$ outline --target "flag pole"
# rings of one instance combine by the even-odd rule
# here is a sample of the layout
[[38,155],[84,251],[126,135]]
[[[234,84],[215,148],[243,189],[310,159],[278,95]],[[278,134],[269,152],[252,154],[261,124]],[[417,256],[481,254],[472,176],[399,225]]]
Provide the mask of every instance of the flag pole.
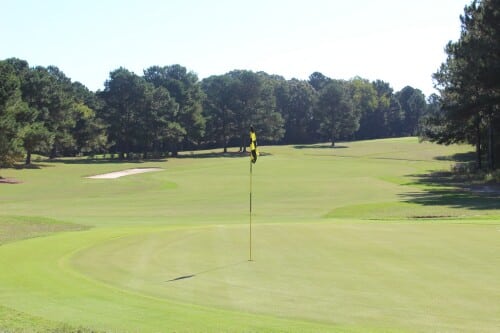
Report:
[[252,164],[253,164],[251,160],[250,161],[250,183],[249,202],[249,261],[252,261]]
[[255,132],[253,126],[250,126],[250,173],[250,177],[249,210],[249,261],[253,261],[252,254],[252,166],[257,160],[258,153],[257,148],[257,141]]

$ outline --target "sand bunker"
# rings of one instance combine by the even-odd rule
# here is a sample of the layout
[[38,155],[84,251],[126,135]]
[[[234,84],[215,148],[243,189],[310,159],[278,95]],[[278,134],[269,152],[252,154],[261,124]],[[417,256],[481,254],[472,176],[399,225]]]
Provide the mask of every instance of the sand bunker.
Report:
[[86,178],[97,179],[113,179],[125,176],[142,173],[157,171],[161,171],[165,169],[159,168],[137,168],[135,169],[131,169],[104,174],[86,177]]

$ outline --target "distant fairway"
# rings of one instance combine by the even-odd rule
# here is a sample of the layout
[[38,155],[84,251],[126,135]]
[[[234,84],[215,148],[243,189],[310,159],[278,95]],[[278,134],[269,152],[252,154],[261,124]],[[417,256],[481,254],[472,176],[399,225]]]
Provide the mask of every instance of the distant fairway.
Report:
[[[494,192],[483,193],[466,188],[458,188],[443,176],[429,177],[431,171],[449,171],[453,158],[463,158],[471,149],[461,146],[444,147],[426,143],[419,144],[415,138],[344,143],[334,150],[327,145],[262,147],[263,155],[254,167],[253,184],[254,214],[254,262],[248,262],[248,157],[206,153],[187,154],[167,161],[140,163],[75,160],[41,163],[39,169],[1,171],[1,176],[23,180],[22,184],[0,184],[0,241],[0,287],[0,331],[40,331],[58,329],[69,332],[79,327],[112,332],[421,332],[497,332],[500,325],[500,196]],[[133,175],[115,179],[87,179],[86,176],[143,167],[159,167],[165,171]]]

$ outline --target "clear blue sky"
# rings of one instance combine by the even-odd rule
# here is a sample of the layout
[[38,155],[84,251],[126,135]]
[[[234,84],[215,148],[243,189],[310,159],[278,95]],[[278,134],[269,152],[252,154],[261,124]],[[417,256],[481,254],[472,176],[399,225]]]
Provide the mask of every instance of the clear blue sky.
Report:
[[396,91],[408,85],[421,89],[427,96],[433,91],[431,76],[445,59],[444,47],[449,40],[457,40],[460,32],[459,16],[470,0],[245,0],[81,0],[43,0],[0,0],[0,59],[15,57],[27,60],[31,66],[57,65],[72,81],[79,81],[92,90],[102,89],[110,71],[122,66],[140,75],[149,66],[179,64],[198,74],[199,78],[226,73],[234,69],[245,69],[281,75],[288,79],[292,78],[307,79],[312,72],[318,71],[331,78],[344,79],[360,76],[371,80],[380,79],[390,83]]

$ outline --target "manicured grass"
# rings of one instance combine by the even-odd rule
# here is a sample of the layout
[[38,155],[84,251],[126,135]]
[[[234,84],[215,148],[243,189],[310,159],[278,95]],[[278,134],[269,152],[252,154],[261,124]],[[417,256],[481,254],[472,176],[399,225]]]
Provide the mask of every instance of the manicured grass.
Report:
[[497,261],[498,248],[488,248],[483,245],[497,242],[496,226],[435,224],[424,227],[418,224],[363,224],[300,223],[291,225],[278,224],[258,225],[255,229],[254,262],[247,262],[246,228],[241,226],[219,226],[150,233],[122,238],[93,247],[76,255],[73,264],[75,269],[106,283],[147,295],[215,308],[222,308],[329,324],[369,330],[389,327],[408,330],[416,328],[427,331],[464,330],[468,331],[493,329],[499,323],[495,315],[500,309],[497,298],[491,295],[498,289],[499,268],[489,264]]
[[[209,152],[186,154],[178,159],[140,163],[117,163],[113,161],[86,161],[70,159],[56,162],[40,162],[38,169],[2,170],[2,176],[22,180],[22,185],[0,185],[0,226],[20,223],[94,226],[94,229],[52,233],[48,236],[22,240],[11,231],[4,232],[10,242],[0,246],[0,271],[0,329],[16,330],[12,314],[21,313],[26,320],[20,330],[35,331],[42,320],[50,327],[61,325],[113,332],[344,332],[430,331],[449,332],[494,332],[500,325],[500,263],[498,255],[500,248],[500,201],[497,193],[473,191],[431,174],[435,170],[449,171],[454,157],[460,158],[471,151],[469,147],[459,146],[443,147],[407,138],[344,143],[333,149],[326,145],[261,147],[262,155],[253,169],[253,262],[248,261],[249,158]],[[83,178],[90,175],[138,167],[161,167],[164,171],[109,180]]]

